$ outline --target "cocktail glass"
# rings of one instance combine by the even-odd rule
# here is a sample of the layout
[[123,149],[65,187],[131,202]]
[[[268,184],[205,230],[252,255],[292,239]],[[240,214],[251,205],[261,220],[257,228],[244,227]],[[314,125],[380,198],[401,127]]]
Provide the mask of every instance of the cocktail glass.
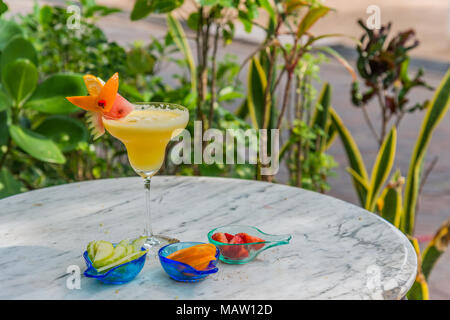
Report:
[[184,107],[179,105],[167,103],[151,102],[153,103],[134,103],[134,110],[125,117],[120,119],[109,119],[103,116],[103,122],[106,129],[110,134],[122,142],[126,146],[129,161],[132,167],[137,174],[144,178],[145,193],[146,201],[146,218],[144,234],[147,237],[146,246],[151,247],[164,245],[171,242],[175,242],[178,240],[162,235],[155,235],[153,232],[150,205],[150,190],[151,178],[156,174],[163,164],[167,145],[171,139],[179,135],[186,126],[189,119],[189,115],[188,110]]

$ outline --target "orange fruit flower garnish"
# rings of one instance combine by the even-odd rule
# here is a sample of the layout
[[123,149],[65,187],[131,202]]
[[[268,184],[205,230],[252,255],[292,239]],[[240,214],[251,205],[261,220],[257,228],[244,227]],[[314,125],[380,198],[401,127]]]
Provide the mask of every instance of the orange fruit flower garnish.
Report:
[[90,75],[85,76],[84,79],[90,96],[79,96],[67,97],[68,100],[73,104],[85,110],[90,111],[105,113],[109,112],[112,108],[115,100],[117,96],[119,85],[119,76],[116,72],[103,86],[98,78]]

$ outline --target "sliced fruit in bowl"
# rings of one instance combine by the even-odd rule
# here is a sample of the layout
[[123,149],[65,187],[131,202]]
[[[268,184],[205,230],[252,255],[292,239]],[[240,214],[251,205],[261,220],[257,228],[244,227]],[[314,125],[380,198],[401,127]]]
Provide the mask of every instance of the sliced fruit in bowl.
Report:
[[272,247],[281,245],[288,244],[291,238],[290,234],[282,235],[276,235],[265,233],[253,226],[237,225],[228,225],[211,230],[208,234],[208,238],[209,242],[215,245],[221,251],[220,260],[226,263],[233,264],[243,264],[251,261],[260,253]]
[[92,241],[88,244],[87,249],[84,253],[84,257],[87,265],[87,269],[84,273],[85,276],[95,278],[105,283],[119,284],[131,281],[142,269],[145,263],[146,255],[148,251],[146,248],[142,247],[147,237],[140,237],[133,241],[123,240],[116,244],[101,240],[97,241]]
[[161,265],[168,275],[175,280],[185,282],[196,282],[206,278],[209,274],[216,273],[218,270],[217,265],[220,254],[220,252],[214,245],[197,242],[179,242],[167,245],[161,248],[158,253]]

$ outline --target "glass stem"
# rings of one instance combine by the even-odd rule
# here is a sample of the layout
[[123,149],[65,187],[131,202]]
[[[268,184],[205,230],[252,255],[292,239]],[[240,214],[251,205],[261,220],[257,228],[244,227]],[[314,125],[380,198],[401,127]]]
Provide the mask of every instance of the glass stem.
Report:
[[150,198],[150,190],[151,178],[150,177],[146,178],[145,178],[144,182],[145,190],[146,196],[145,194],[146,200],[146,216],[147,214],[146,220],[144,234],[148,239],[153,237],[153,233],[151,223],[151,219]]

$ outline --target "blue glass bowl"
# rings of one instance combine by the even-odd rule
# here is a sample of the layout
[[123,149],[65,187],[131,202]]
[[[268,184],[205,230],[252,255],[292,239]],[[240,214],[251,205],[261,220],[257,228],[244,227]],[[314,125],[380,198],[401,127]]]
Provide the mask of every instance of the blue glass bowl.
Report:
[[205,278],[210,274],[218,272],[218,268],[216,266],[219,260],[220,252],[217,248],[216,251],[215,260],[211,261],[207,268],[203,270],[199,270],[195,269],[188,265],[177,261],[166,258],[169,255],[176,251],[196,245],[204,243],[200,242],[180,242],[167,245],[161,248],[158,252],[159,259],[161,264],[163,268],[170,277],[175,280],[183,282],[196,282]]
[[[111,284],[121,284],[126,283],[134,279],[139,273],[142,269],[145,263],[146,259],[147,253],[134,260],[125,263],[117,266],[105,272],[100,273],[94,268],[86,250],[83,255],[87,266],[87,270],[83,273],[87,277],[94,278],[104,283]],[[140,251],[145,251],[146,249],[142,247]]]

